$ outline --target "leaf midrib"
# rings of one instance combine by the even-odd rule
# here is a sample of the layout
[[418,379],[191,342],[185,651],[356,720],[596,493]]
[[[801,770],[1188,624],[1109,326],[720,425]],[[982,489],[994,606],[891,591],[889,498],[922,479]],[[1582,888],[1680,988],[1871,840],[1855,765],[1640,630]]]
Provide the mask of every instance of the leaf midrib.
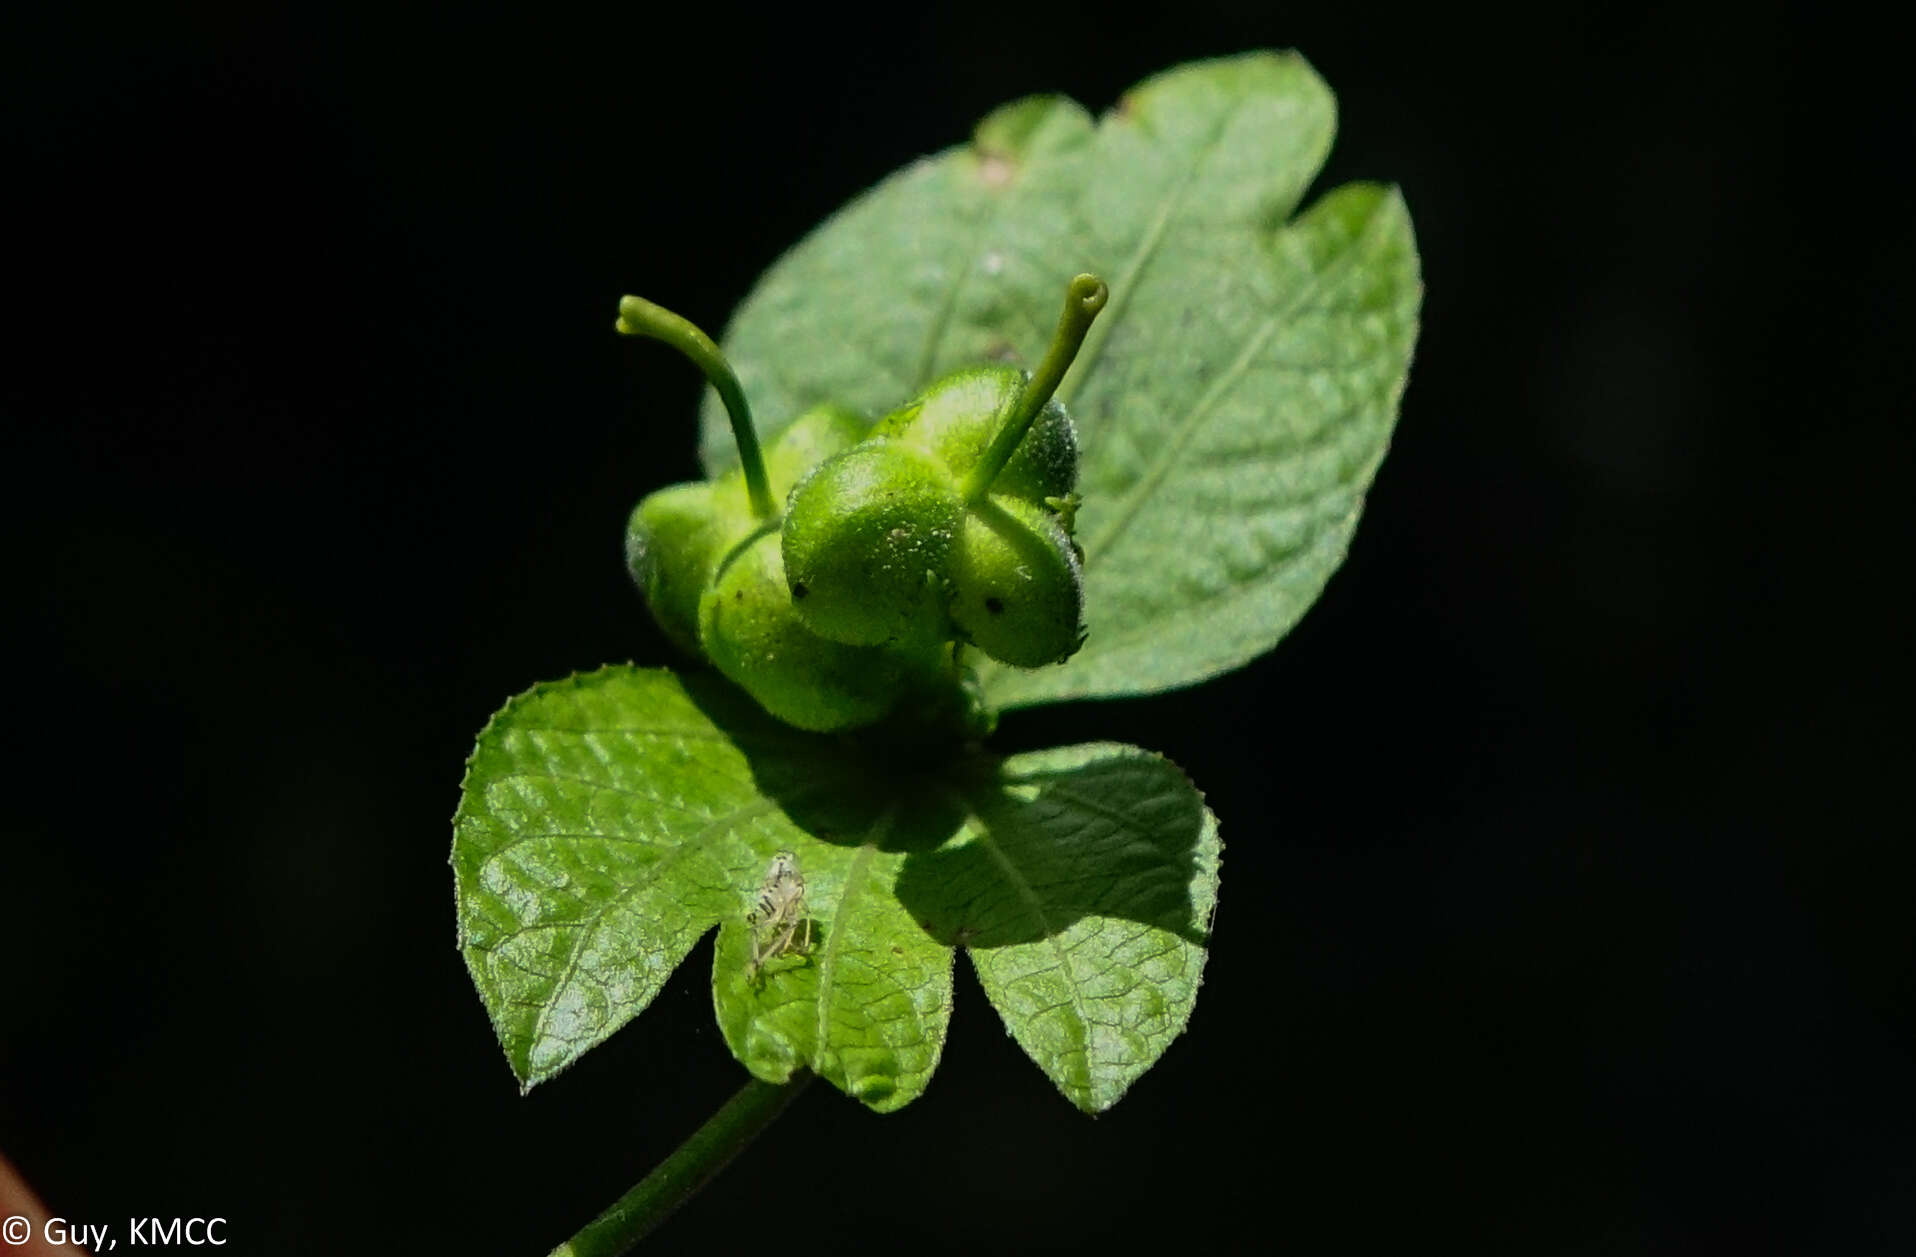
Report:
[[761,797],[701,826],[696,836],[673,846],[635,880],[606,901],[599,911],[588,916],[577,945],[569,953],[564,971],[553,984],[526,1046],[528,1072],[532,1049],[544,1039],[549,1018],[562,993],[578,973],[582,958],[592,940],[610,915],[643,891],[651,889],[663,873],[692,851],[703,849],[698,841],[722,825],[732,825],[742,819],[776,809],[773,800]]
[[867,880],[871,859],[894,821],[896,806],[886,809],[874,822],[847,869],[824,950],[820,958],[816,1013],[816,1059],[813,1063],[815,1069],[822,1069],[829,1039],[831,998],[837,974],[837,959],[846,921]]
[[[1204,144],[1193,153],[1192,161],[1162,202],[1139,244],[1110,286],[1109,302],[1086,336],[1078,355],[1054,395],[1068,409],[1085,379],[1090,376],[1112,331],[1122,321],[1141,275],[1157,253],[1162,237],[1204,164],[1231,123],[1249,102],[1241,98],[1224,111]],[[1113,120],[1112,126],[1123,124]]]
[[1076,1082],[1088,1096],[1092,1090],[1089,1032],[1092,1024],[1085,1001],[1085,995],[1071,961],[1069,950],[1060,942],[1060,931],[1054,928],[1035,890],[998,843],[974,798],[962,796],[959,801],[976,828],[978,839],[1014,891],[1025,903],[1037,921],[1047,945],[1057,959],[1069,993],[1072,1010],[1077,1022],[1081,1074]]

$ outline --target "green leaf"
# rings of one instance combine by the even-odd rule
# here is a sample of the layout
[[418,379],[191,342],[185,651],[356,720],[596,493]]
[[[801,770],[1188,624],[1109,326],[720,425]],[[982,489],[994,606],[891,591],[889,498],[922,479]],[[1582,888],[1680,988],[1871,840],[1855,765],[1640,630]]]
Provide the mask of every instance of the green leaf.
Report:
[[783,1083],[803,1065],[880,1112],[896,1109],[923,1091],[940,1057],[951,1011],[951,949],[922,931],[900,905],[893,889],[906,855],[893,844],[938,842],[950,826],[931,813],[907,821],[889,806],[866,825],[799,850],[811,925],[808,954],[773,959],[757,981],[749,972],[750,930],[744,922],[745,898],[722,925],[714,959],[713,983],[719,1024],[734,1055],[759,1079]]
[[898,894],[935,932],[966,944],[982,985],[1014,1038],[1072,1102],[1090,1113],[1110,1108],[1184,1028],[1196,999],[1215,904],[1220,848],[1215,820],[1182,772],[1158,755],[1116,744],[1089,744],[1015,756],[964,790],[967,812],[963,829],[942,847],[909,863]]
[[[866,848],[831,846],[832,839],[873,833],[886,797],[835,740],[802,734],[769,718],[738,690],[713,678],[617,667],[539,687],[508,702],[482,733],[469,763],[452,846],[462,950],[515,1073],[527,1087],[553,1076],[646,1007],[698,939],[720,921],[743,923],[775,851],[796,848],[818,888],[810,896],[815,913],[827,914],[845,888],[864,884],[846,871],[864,855],[864,879],[874,875]],[[914,1033],[934,1045],[930,1059],[900,1068],[921,1086],[943,1038],[951,958],[909,977],[929,990],[927,1022]],[[820,1006],[842,1020],[847,997],[827,990]],[[798,1059],[809,1063],[822,1053],[809,1043]]]
[[[1160,758],[1123,746],[1072,747],[1002,761],[974,754],[931,770],[884,758],[882,745],[802,733],[777,723],[722,680],[616,666],[541,687],[511,700],[479,737],[462,791],[452,849],[461,949],[515,1074],[528,1087],[555,1075],[645,1007],[698,939],[716,924],[713,997],[728,1046],[756,1077],[780,1083],[804,1065],[880,1112],[898,1108],[924,1091],[949,1026],[952,947],[967,944],[1010,1030],[1075,1103],[1092,1110],[1110,1105],[1181,1029],[1192,1005],[1217,878],[1215,824],[1183,774]],[[774,852],[792,850],[804,877],[805,946],[751,966],[751,912]]]
[[[1291,218],[1331,145],[1335,102],[1320,78],[1295,54],[1262,53],[1180,67],[1142,83],[1096,126],[1079,106],[1056,97],[1017,101],[986,118],[970,143],[902,170],[842,209],[777,263],[737,311],[725,346],[769,432],[818,401],[836,401],[876,416],[900,404],[943,371],[1011,353],[1035,359],[1046,343],[1067,278],[1088,269],[1109,280],[1113,298],[1060,392],[1080,426],[1088,643],[1067,665],[1025,672],[985,663],[983,683],[998,706],[1153,692],[1193,683],[1238,666],[1273,646],[1314,601],[1346,552],[1367,489],[1387,447],[1415,338],[1421,280],[1408,214],[1393,188],[1348,184]],[[735,460],[722,411],[707,399],[702,454],[713,471]]]

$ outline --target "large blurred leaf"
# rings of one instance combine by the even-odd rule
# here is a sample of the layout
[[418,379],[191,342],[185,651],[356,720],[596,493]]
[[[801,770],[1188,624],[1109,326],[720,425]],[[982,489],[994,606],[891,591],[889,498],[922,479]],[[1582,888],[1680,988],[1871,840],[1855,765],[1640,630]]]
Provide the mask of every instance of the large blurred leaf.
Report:
[[[774,265],[736,314],[725,342],[758,414],[772,432],[813,402],[836,401],[876,415],[895,407],[944,370],[1010,353],[1034,361],[1047,342],[1067,278],[1084,269],[1105,275],[1114,295],[1061,391],[1080,427],[1084,455],[1079,537],[1086,551],[1088,645],[1066,665],[1026,672],[985,665],[986,690],[1000,706],[1157,691],[1203,680],[1268,650],[1310,606],[1345,553],[1367,488],[1388,444],[1414,341],[1421,282],[1409,218],[1395,190],[1368,184],[1343,186],[1291,219],[1331,144],[1335,103],[1321,79],[1295,54],[1264,53],[1179,67],[1139,85],[1097,125],[1072,101],[1038,97],[1003,107],[980,124],[972,143],[903,169],[841,210]],[[702,453],[713,471],[735,461],[723,412],[707,398]]]
[[[713,980],[719,1022],[734,1053],[757,1077],[780,1082],[804,1065],[881,1112],[902,1106],[925,1089],[942,1049],[951,1010],[951,948],[966,945],[1009,1029],[1075,1104],[1107,1108],[1183,1028],[1195,996],[1217,881],[1216,826],[1191,784],[1168,761],[1133,748],[1105,745],[1065,748],[1002,760],[972,755],[927,770],[884,759],[882,746],[801,733],[774,722],[723,681],[619,666],[537,688],[509,702],[479,737],[463,789],[452,852],[462,950],[514,1072],[528,1087],[557,1073],[647,1005],[699,937],[720,925]],[[747,918],[774,851],[793,850],[803,873],[810,946],[751,970]]]

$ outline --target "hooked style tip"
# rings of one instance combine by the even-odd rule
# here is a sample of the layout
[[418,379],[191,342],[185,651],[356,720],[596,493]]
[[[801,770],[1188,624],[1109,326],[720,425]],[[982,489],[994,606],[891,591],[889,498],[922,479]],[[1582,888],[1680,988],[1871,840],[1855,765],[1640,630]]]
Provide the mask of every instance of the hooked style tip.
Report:
[[1109,297],[1109,286],[1099,277],[1090,273],[1081,273],[1073,278],[1069,286],[1071,298],[1087,316],[1094,316],[1102,310]]
[[639,297],[628,295],[620,298],[618,317],[615,323],[615,330],[620,334],[634,336],[647,336],[648,328],[658,325],[656,315],[661,312],[661,308]]

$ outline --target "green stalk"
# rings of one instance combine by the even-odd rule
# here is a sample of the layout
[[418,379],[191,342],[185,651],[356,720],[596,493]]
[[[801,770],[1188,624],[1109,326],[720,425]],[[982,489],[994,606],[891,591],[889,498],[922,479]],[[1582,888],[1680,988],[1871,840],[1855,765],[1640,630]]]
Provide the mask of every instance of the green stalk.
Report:
[[752,511],[762,520],[776,515],[763,459],[746,398],[734,372],[716,344],[703,331],[683,317],[637,296],[622,297],[616,330],[623,334],[657,339],[673,347],[695,363],[718,392],[726,408],[739,451]]
[[802,1070],[783,1086],[751,1079],[669,1157],[572,1238],[551,1251],[550,1257],[615,1257],[628,1252],[727,1165],[801,1093],[814,1075]]
[[989,446],[971,469],[960,489],[967,505],[981,501],[1055,391],[1078,352],[1088,330],[1110,296],[1106,283],[1093,274],[1079,274],[1070,281],[1058,326],[1044,359],[1008,407]]

